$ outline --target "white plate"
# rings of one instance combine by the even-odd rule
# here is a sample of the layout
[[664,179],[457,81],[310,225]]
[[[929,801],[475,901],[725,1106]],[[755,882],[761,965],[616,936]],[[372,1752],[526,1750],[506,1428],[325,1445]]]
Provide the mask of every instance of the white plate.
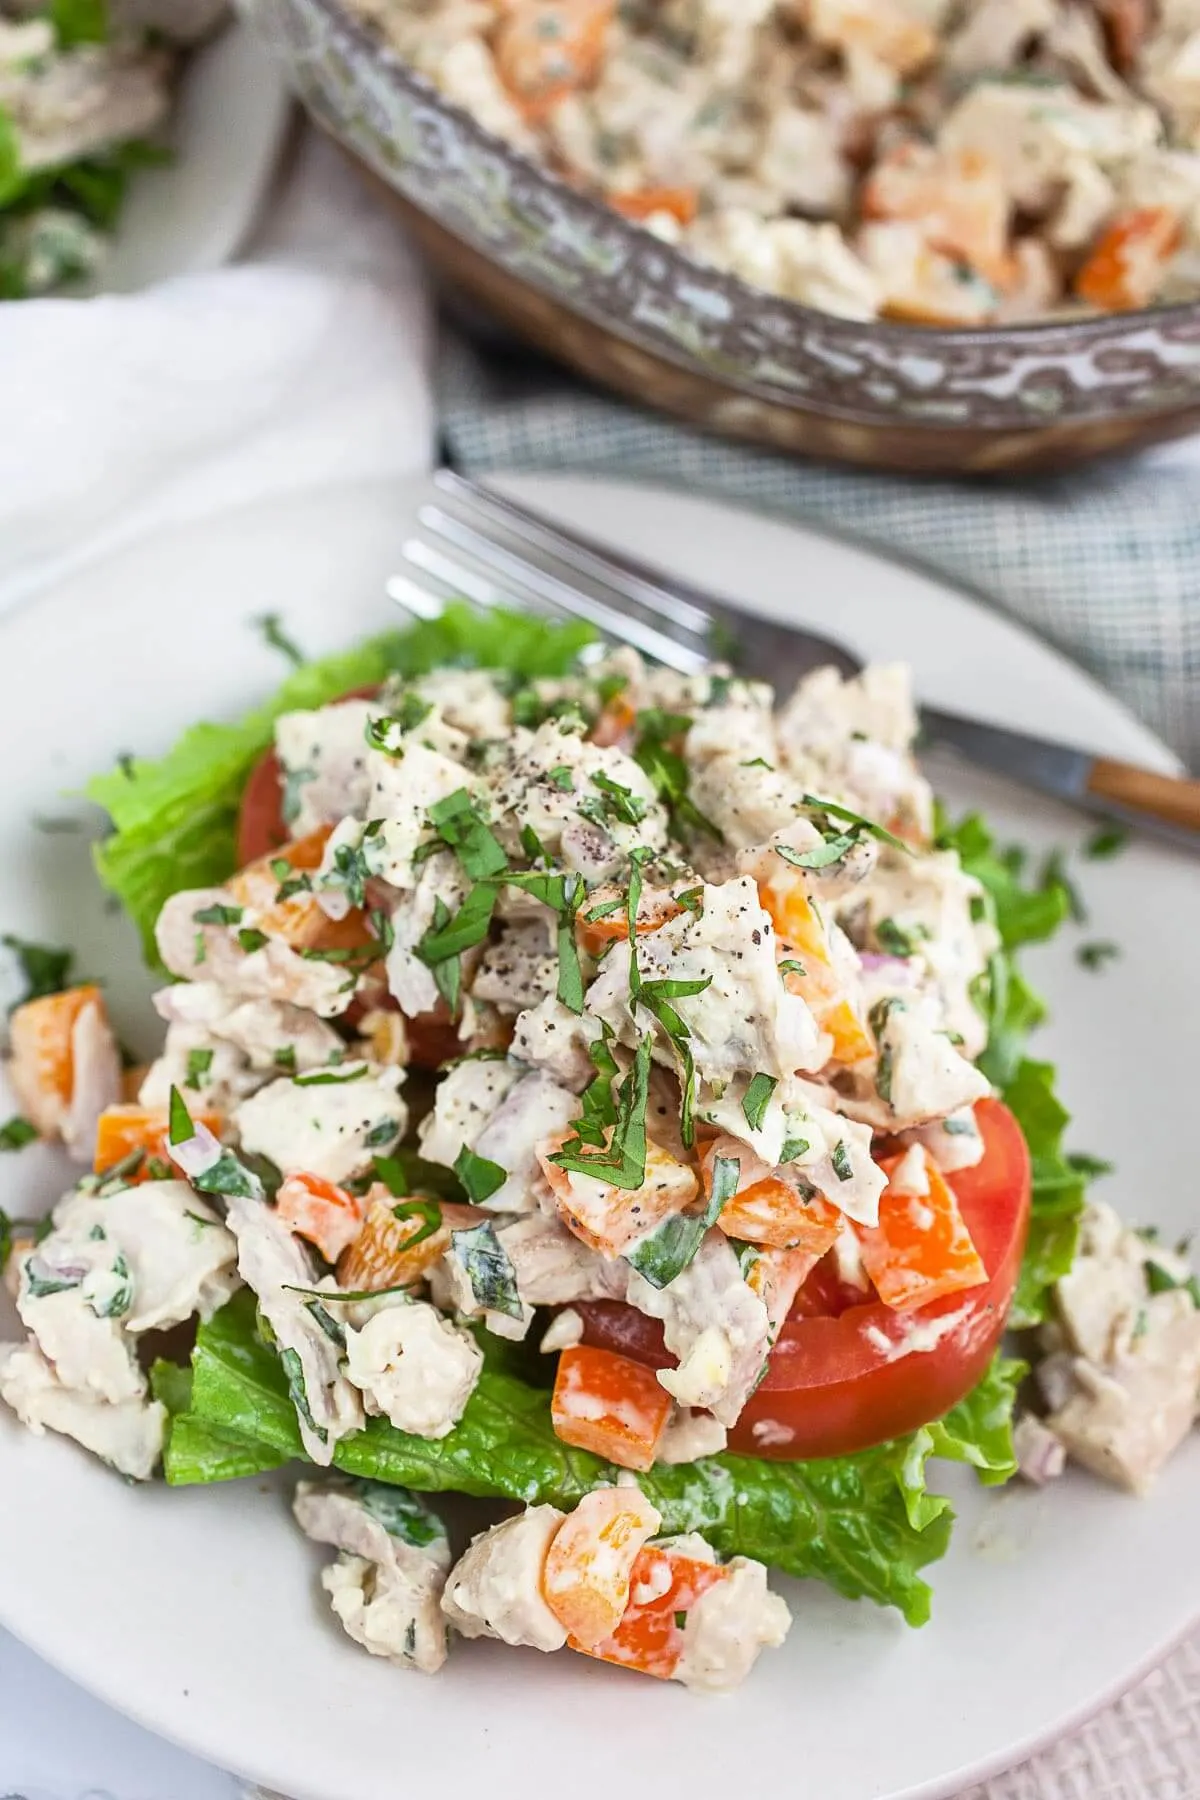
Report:
[[129,293],[177,275],[201,273],[221,266],[237,252],[253,225],[273,175],[290,115],[290,94],[279,67],[244,23],[232,19],[214,40],[193,53],[186,64],[168,130],[174,160],[163,168],[140,171],[132,182],[113,245],[99,275],[98,287],[105,292]]
[[[962,1514],[951,1555],[934,1570],[934,1623],[919,1633],[866,1603],[851,1606],[817,1584],[793,1585],[794,1634],[732,1701],[708,1702],[572,1658],[463,1645],[436,1681],[401,1675],[354,1650],[329,1623],[314,1579],[318,1558],[290,1526],[279,1485],[264,1481],[205,1491],[132,1491],[64,1442],[35,1440],[0,1418],[0,1480],[6,1543],[21,1550],[0,1560],[0,1620],[88,1688],[189,1748],[303,1800],[394,1800],[400,1783],[513,1800],[560,1780],[578,1800],[610,1800],[614,1778],[637,1800],[685,1790],[707,1796],[795,1777],[815,1800],[941,1795],[1021,1756],[1127,1684],[1200,1614],[1200,1564],[1193,1549],[1200,1496],[1200,1442],[1186,1446],[1150,1501],[1138,1504],[1081,1476],[1043,1494],[1014,1489],[992,1497],[948,1475]],[[155,753],[198,715],[235,716],[284,672],[244,621],[271,604],[310,651],[340,645],[388,620],[379,592],[411,517],[410,497],[376,487],[294,500],[151,540],[74,579],[0,628],[0,927],[79,946],[87,970],[108,972],[123,1030],[148,1044],[130,933],[97,903],[80,837],[34,830],[30,816],[72,810],[58,797],[125,748]],[[533,476],[512,485],[544,505],[764,609],[831,624],[863,654],[910,657],[927,697],[1054,730],[1107,751],[1170,766],[1164,751],[1092,683],[1025,633],[926,580],[814,535],[680,496]],[[1158,1220],[1170,1238],[1196,1223],[1193,1091],[1200,999],[1193,862],[1140,846],[1111,863],[1083,867],[1093,935],[1118,939],[1124,955],[1101,976],[1079,971],[1068,940],[1029,961],[1057,1008],[1042,1049],[1061,1063],[1078,1145],[1117,1160],[1112,1196],[1133,1216]],[[1001,830],[1043,846],[1083,835],[1075,817],[971,776],[957,778],[952,799],[986,802]],[[20,1189],[54,1193],[46,1152],[7,1161],[0,1178]]]

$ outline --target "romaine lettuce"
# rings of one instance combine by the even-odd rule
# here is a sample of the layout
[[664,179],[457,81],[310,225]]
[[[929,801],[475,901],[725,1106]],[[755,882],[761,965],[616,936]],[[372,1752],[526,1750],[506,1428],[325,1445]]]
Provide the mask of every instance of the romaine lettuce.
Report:
[[[919,1571],[946,1550],[953,1515],[948,1501],[926,1488],[925,1465],[931,1455],[969,1463],[987,1478],[1004,1480],[1014,1467],[1009,1420],[1018,1364],[998,1362],[973,1395],[945,1419],[902,1440],[842,1458],[782,1464],[728,1453],[684,1465],[662,1465],[639,1477],[639,1486],[663,1515],[665,1533],[700,1530],[719,1553],[749,1555],[794,1576],[820,1578],[847,1596],[896,1606],[912,1625],[929,1617],[930,1591]],[[338,1445],[334,1461],[345,1472],[426,1492],[447,1491],[572,1508],[591,1487],[616,1481],[619,1470],[591,1454],[562,1444],[552,1429],[549,1392],[507,1373],[503,1351],[486,1365],[460,1423],[442,1440],[416,1438],[377,1418]],[[230,1479],[304,1455],[285,1372],[256,1334],[253,1297],[244,1291],[199,1330],[190,1383],[159,1371],[155,1391],[175,1408],[165,1461],[167,1480],[176,1486]]]

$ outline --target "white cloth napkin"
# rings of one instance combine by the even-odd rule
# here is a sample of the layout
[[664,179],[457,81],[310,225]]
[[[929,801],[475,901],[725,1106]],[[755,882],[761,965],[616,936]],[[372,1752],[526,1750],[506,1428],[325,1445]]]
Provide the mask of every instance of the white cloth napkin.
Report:
[[426,282],[395,228],[331,147],[311,134],[305,139],[251,260],[233,269],[181,278],[139,295],[83,300],[46,300],[4,307],[0,316],[0,405],[6,425],[0,500],[0,607],[37,590],[69,569],[157,527],[296,490],[417,473],[430,465],[435,440],[430,381],[432,321]]

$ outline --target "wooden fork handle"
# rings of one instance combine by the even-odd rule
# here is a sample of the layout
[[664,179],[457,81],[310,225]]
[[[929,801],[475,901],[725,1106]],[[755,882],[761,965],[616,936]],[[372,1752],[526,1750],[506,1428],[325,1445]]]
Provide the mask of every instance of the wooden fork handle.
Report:
[[1200,833],[1200,780],[1168,776],[1114,759],[1096,758],[1092,763],[1087,782],[1087,791],[1093,798],[1111,803],[1133,813],[1150,816],[1172,825]]

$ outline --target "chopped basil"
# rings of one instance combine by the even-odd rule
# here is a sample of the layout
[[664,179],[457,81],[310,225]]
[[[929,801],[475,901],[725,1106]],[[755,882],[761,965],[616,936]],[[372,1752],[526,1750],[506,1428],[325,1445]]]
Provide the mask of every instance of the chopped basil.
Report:
[[748,1125],[753,1132],[760,1129],[772,1096],[778,1084],[777,1079],[759,1071],[753,1076],[742,1102],[742,1109]]
[[334,847],[332,867],[319,876],[319,885],[325,889],[341,889],[352,908],[361,909],[366,905],[366,885],[369,880],[382,874],[387,862],[388,850],[383,836],[384,820],[372,820],[366,824],[358,844],[342,843]]
[[430,825],[444,843],[453,849],[466,875],[473,881],[482,881],[508,868],[508,857],[482,815],[479,802],[463,787],[428,808],[427,817]]
[[85,1270],[56,1271],[49,1268],[42,1258],[32,1255],[25,1265],[24,1278],[26,1292],[29,1298],[38,1299],[77,1289],[82,1283]]
[[267,645],[279,652],[296,667],[302,666],[306,659],[303,653],[283,629],[279,613],[266,612],[252,618],[250,622],[259,632]]
[[238,905],[217,902],[197,910],[192,915],[194,922],[199,925],[237,926],[243,917],[243,908]]
[[705,1234],[716,1222],[724,1207],[736,1192],[741,1173],[738,1159],[718,1156],[713,1159],[711,1193],[702,1213],[678,1213],[669,1216],[626,1251],[624,1259],[657,1290],[667,1287],[691,1264],[699,1250]]
[[118,1250],[112,1266],[112,1273],[118,1284],[109,1298],[100,1304],[90,1300],[91,1309],[97,1318],[119,1318],[128,1313],[133,1303],[133,1285],[130,1269],[122,1252]]
[[868,833],[884,843],[906,855],[912,855],[911,846],[884,827],[842,804],[805,793],[802,797],[802,803],[807,807],[849,824]]
[[29,1120],[18,1115],[9,1119],[0,1129],[0,1151],[7,1152],[16,1151],[37,1140],[39,1133]]
[[218,1227],[218,1221],[204,1217],[186,1208],[184,1216],[199,1228],[214,1228]]
[[500,1242],[493,1224],[488,1220],[468,1229],[456,1231],[452,1234],[453,1250],[463,1268],[476,1303],[484,1310],[523,1320],[524,1312],[512,1263]]
[[918,954],[920,941],[929,939],[928,929],[922,924],[905,927],[892,917],[879,920],[875,927],[875,936],[882,950],[889,955],[905,958]]
[[284,858],[274,859],[271,865],[272,871],[279,883],[275,896],[275,904],[282,904],[301,894],[312,893],[312,878],[307,872],[293,872],[289,863]]
[[1106,940],[1099,940],[1079,945],[1076,950],[1076,959],[1082,967],[1093,972],[1099,971],[1109,962],[1119,957],[1120,949],[1116,943]]
[[676,1628],[680,1630],[684,1630],[687,1624],[688,1614],[686,1610],[674,1611],[674,1623]]
[[396,1118],[383,1118],[368,1129],[363,1140],[365,1147],[373,1149],[388,1148],[393,1147],[399,1137],[401,1128],[400,1123]]
[[313,1298],[305,1302],[305,1309],[310,1315],[327,1338],[342,1350],[346,1350],[346,1339],[344,1327],[328,1312],[320,1300]]
[[809,1140],[799,1136],[789,1136],[785,1140],[780,1153],[779,1161],[781,1166],[792,1161],[808,1152],[811,1146]]
[[348,1071],[339,1071],[335,1069],[323,1069],[295,1077],[294,1086],[302,1088],[330,1085],[346,1085],[369,1076],[370,1070],[365,1062]]
[[776,853],[788,864],[801,869],[815,871],[841,861],[860,840],[860,832],[852,831],[828,838],[819,845],[806,852],[797,852],[789,846],[776,843],[773,847]]
[[503,1186],[508,1179],[508,1172],[499,1164],[477,1155],[464,1145],[454,1163],[454,1170],[472,1203],[480,1205]]
[[1067,873],[1064,854],[1061,850],[1054,850],[1045,859],[1040,876],[1039,887],[1042,893],[1062,893],[1071,919],[1078,924],[1087,923],[1088,913],[1077,886]]
[[806,974],[805,964],[794,958],[786,958],[779,962],[778,967],[781,973],[793,974],[803,978]]
[[701,916],[703,912],[703,888],[700,884],[674,896],[677,904],[695,916]]
[[193,954],[194,962],[198,966],[204,963],[207,957],[207,949],[202,929],[197,929],[194,936]]
[[551,908],[556,914],[556,943],[559,971],[556,993],[561,1003],[577,1015],[583,1014],[584,986],[575,933],[575,917],[587,891],[583,877],[575,873],[555,874],[532,871],[523,873],[510,872],[493,878],[495,882],[519,889]]
[[325,1444],[328,1440],[328,1431],[317,1425],[310,1406],[301,1359],[297,1351],[291,1347],[279,1351],[281,1364],[287,1377],[289,1394],[297,1412],[319,1442]]
[[192,1049],[187,1052],[185,1086],[197,1091],[203,1087],[212,1065],[214,1053],[213,1049]]
[[211,1194],[261,1200],[265,1198],[264,1186],[260,1178],[231,1150],[224,1148],[216,1161],[201,1174],[190,1177],[191,1185],[201,1192]]
[[404,754],[403,739],[406,727],[400,717],[376,717],[367,719],[364,729],[364,739],[369,747],[384,755],[400,760]]
[[594,923],[611,916],[625,909],[625,901],[622,896],[605,902],[599,903],[584,914],[585,922]]
[[1127,828],[1115,822],[1104,823],[1089,837],[1083,848],[1083,855],[1090,860],[1109,860],[1124,849],[1129,840],[1130,834]]
[[242,928],[237,931],[237,940],[240,947],[247,955],[253,954],[266,946],[268,942],[267,934],[256,928]]
[[831,1161],[833,1169],[839,1180],[845,1182],[853,1179],[853,1174],[848,1147],[845,1140],[839,1140],[831,1154]]
[[[595,1135],[585,1136],[585,1127],[590,1127],[594,1135],[597,1113],[588,1114],[589,1097],[598,1085],[595,1081],[584,1096],[585,1118],[572,1124],[576,1135],[549,1159],[569,1172],[582,1173],[626,1190],[637,1190],[645,1181],[647,1145],[646,1128],[649,1074],[654,1039],[648,1032],[640,1037],[633,1064],[616,1089],[610,1142],[604,1133],[600,1149],[588,1154],[584,1151],[585,1142],[595,1142]],[[598,1082],[605,1079],[597,1054],[598,1046],[593,1044],[591,1054],[598,1071]]]
[[170,1091],[168,1122],[168,1142],[172,1145],[177,1145],[191,1139],[195,1134],[195,1127],[186,1103],[178,1089],[173,1086]]
[[601,795],[600,807],[604,819],[636,826],[646,817],[647,802],[600,770],[589,774],[589,780]]
[[549,771],[546,778],[548,782],[561,791],[570,792],[574,784],[574,774],[570,766],[564,764],[556,766]]
[[724,835],[695,805],[689,794],[690,777],[686,762],[674,745],[685,735],[692,723],[690,716],[669,713],[655,707],[637,714],[637,737],[633,752],[634,759],[650,779],[659,798],[667,808],[674,834],[680,836],[689,831],[703,833],[720,843]]
[[294,1074],[298,1066],[295,1047],[291,1045],[285,1045],[276,1049],[273,1054],[273,1060],[274,1066],[286,1072]]
[[1200,1309],[1200,1278],[1193,1274],[1184,1279],[1177,1278],[1153,1260],[1147,1260],[1144,1266],[1145,1279],[1149,1293],[1155,1295],[1165,1292],[1180,1290],[1186,1291],[1197,1309]]
[[317,779],[315,769],[300,767],[293,769],[289,768],[285,770],[281,805],[281,811],[284,822],[290,824],[298,818],[301,808],[300,787]]
[[25,986],[23,994],[9,1009],[10,1013],[29,1001],[62,992],[71,984],[74,954],[66,949],[49,947],[21,939],[11,934],[5,934],[0,941],[16,957]]

